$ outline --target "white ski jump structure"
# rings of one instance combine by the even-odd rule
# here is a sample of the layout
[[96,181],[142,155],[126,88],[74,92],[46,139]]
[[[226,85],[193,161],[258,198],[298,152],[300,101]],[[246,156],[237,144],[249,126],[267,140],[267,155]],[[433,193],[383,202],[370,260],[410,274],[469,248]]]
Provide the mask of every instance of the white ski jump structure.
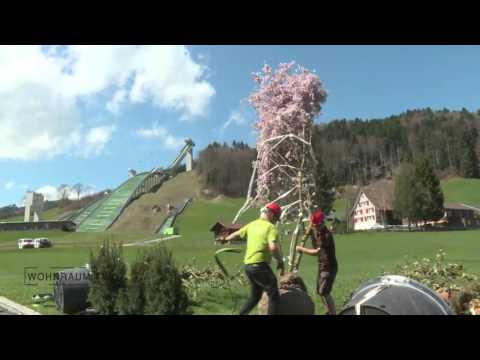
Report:
[[186,158],[186,171],[191,171],[193,168],[193,148],[195,145],[191,139],[186,139],[185,144],[177,156],[167,169],[155,168],[148,172],[137,173],[131,169],[129,171],[129,178],[119,186],[110,194],[78,212],[70,219],[77,224],[77,231],[90,232],[104,231],[111,227],[115,221],[119,218],[125,209],[131,202],[146,193],[156,190],[160,186],[170,177],[173,170]]

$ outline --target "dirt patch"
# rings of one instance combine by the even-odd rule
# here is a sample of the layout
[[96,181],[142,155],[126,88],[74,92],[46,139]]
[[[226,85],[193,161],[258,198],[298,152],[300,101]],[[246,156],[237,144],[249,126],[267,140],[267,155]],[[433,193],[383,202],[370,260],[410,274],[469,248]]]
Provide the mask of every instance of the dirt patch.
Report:
[[[280,302],[278,308],[278,315],[315,315],[315,305],[308,293],[304,281],[298,276],[292,273],[288,273],[280,278],[279,283]],[[268,296],[264,293],[258,307],[258,311],[259,315],[266,315],[268,312]]]
[[221,195],[216,196],[214,199],[210,200],[215,203],[219,203],[224,201],[225,200],[225,196]]

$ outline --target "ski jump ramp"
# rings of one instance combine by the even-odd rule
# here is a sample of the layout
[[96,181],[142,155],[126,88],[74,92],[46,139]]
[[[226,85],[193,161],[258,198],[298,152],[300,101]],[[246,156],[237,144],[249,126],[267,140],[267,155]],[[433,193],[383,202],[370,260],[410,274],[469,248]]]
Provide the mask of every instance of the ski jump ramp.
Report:
[[169,173],[179,165],[185,157],[187,160],[187,172],[192,169],[193,154],[192,150],[195,145],[190,139],[187,139],[184,146],[175,159],[166,170],[156,168],[149,172],[140,173],[128,179],[118,187],[110,194],[83,209],[74,216],[72,220],[77,226],[77,231],[84,232],[99,232],[107,230],[120,216],[125,208],[134,200],[144,194],[156,189],[164,183],[169,177]]

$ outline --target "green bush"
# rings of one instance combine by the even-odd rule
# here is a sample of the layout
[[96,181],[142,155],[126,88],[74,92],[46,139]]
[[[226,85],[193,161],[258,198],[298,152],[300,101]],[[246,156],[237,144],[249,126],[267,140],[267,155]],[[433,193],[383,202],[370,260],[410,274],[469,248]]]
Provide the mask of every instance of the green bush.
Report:
[[95,256],[92,252],[90,255],[91,279],[89,296],[89,300],[94,308],[101,314],[115,314],[118,295],[126,288],[126,272],[127,268],[123,256],[121,244],[115,244],[111,245],[108,240],[103,242],[103,245]]
[[436,291],[440,290],[447,291],[451,295],[450,305],[456,314],[468,314],[468,302],[475,298],[480,298],[480,280],[478,275],[466,272],[462,264],[448,263],[445,260],[445,254],[441,249],[434,258],[424,258],[416,260],[411,260],[402,265],[397,266],[395,273],[415,280]]
[[145,281],[144,285],[145,295],[145,314],[166,315],[174,315],[189,314],[189,299],[185,289],[182,283],[182,276],[175,266],[170,252],[159,244],[151,249],[146,257],[148,264],[144,277]]
[[151,258],[147,252],[142,252],[132,265],[130,272],[130,277],[127,283],[127,288],[123,290],[118,299],[117,308],[120,315],[127,315],[144,314],[145,308],[145,285],[148,268],[151,262]]
[[130,276],[126,288],[121,291],[118,298],[116,309],[120,315],[139,315],[143,314],[166,315],[172,315],[189,314],[189,297],[182,282],[182,274],[178,271],[173,262],[170,252],[163,247],[158,245],[148,250],[141,252],[131,267]]
[[467,286],[475,285],[479,280],[477,275],[466,272],[462,264],[448,263],[445,260],[445,252],[441,249],[435,256],[434,258],[424,258],[416,260],[411,260],[402,265],[396,266],[396,274],[405,276],[420,282],[436,291],[441,288],[449,288],[458,290]]

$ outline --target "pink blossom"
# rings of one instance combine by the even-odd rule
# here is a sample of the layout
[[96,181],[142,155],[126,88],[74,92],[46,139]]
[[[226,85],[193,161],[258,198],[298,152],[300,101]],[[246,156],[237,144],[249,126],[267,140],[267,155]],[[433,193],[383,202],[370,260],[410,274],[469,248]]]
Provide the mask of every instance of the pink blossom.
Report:
[[[274,153],[269,152],[275,143],[265,141],[271,138],[283,135],[292,134],[302,138],[309,142],[314,118],[320,114],[321,105],[325,102],[327,95],[318,76],[300,66],[294,67],[294,62],[280,64],[275,72],[269,65],[264,65],[262,72],[253,74],[254,80],[260,87],[250,95],[249,101],[258,113],[258,120],[255,125],[259,133],[259,138],[257,143],[258,163],[257,195],[262,202],[270,201],[293,186],[293,177],[289,179],[283,172],[279,171],[267,173],[276,163],[288,161],[290,165],[300,168],[302,159],[304,154],[302,146],[297,142],[290,140],[283,142]],[[303,166],[306,173],[313,172],[313,164],[311,160]]]

